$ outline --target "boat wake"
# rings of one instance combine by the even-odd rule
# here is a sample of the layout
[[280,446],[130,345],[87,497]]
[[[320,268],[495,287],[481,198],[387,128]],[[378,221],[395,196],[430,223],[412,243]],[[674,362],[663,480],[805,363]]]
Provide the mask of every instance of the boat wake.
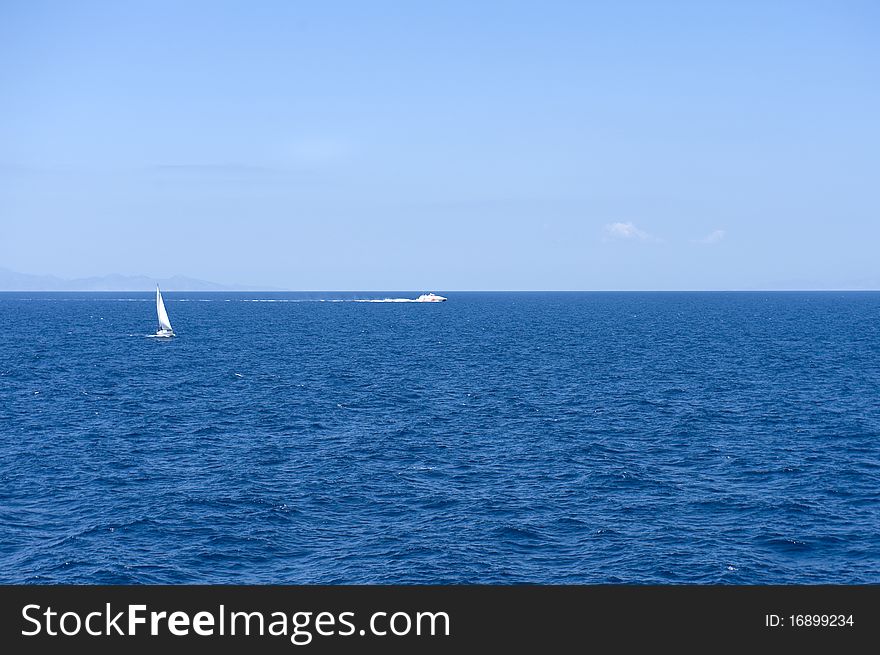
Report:
[[417,299],[405,298],[394,298],[353,300],[356,302],[403,302],[407,303],[411,302],[416,303],[430,303],[443,302],[447,300],[447,298],[442,296],[437,295],[432,292],[430,293],[420,295]]
[[[243,299],[239,302],[266,303],[347,303],[353,302],[358,303],[414,303],[437,302],[437,301],[408,298],[386,298],[376,299],[346,298],[340,299]],[[230,300],[224,300],[227,302],[233,302]]]

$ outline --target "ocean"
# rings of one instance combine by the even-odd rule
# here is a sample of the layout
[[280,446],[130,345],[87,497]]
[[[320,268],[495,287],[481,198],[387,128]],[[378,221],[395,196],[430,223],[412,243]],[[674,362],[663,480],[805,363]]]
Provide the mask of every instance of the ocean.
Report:
[[445,293],[448,303],[351,302],[419,295],[395,293],[165,293],[165,304],[178,337],[168,340],[146,338],[156,330],[155,299],[151,293],[1,293],[4,335],[0,349],[0,583],[404,583],[694,583],[749,584],[880,583],[880,292],[585,293]]

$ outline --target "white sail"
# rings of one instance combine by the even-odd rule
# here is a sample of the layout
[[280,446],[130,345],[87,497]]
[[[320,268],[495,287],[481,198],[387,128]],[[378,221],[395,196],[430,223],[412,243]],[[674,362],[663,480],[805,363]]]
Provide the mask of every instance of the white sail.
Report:
[[157,287],[156,298],[158,321],[161,330],[173,331],[172,329],[168,315],[166,311],[162,297],[158,285]]

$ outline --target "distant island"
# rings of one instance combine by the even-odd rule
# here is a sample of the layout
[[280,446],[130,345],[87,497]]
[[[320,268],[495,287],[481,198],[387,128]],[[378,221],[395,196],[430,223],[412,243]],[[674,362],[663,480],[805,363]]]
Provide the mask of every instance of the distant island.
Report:
[[115,274],[101,276],[71,279],[65,279],[50,275],[39,275],[20,273],[0,267],[0,291],[153,291],[157,284],[164,290],[171,291],[265,291],[281,290],[268,287],[260,287],[241,285],[228,285],[177,275],[167,278],[156,278],[142,275],[130,276]]

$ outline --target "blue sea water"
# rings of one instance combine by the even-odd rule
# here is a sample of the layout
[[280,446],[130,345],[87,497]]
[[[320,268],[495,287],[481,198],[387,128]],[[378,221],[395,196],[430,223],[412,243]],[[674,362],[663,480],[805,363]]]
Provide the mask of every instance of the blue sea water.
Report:
[[136,293],[0,293],[4,332],[0,353],[0,583],[878,583],[880,574],[880,293],[450,293],[446,304],[316,302],[321,299],[379,298],[402,294],[168,293],[164,297],[178,337],[168,340],[145,338],[156,329],[153,295]]

